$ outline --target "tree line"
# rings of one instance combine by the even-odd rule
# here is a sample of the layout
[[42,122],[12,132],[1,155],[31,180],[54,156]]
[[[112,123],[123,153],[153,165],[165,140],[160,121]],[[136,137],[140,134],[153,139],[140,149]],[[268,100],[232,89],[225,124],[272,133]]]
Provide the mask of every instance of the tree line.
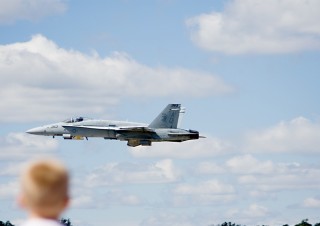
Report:
[[[230,222],[225,222],[221,224],[211,224],[207,226],[245,226],[247,225],[243,225]],[[320,223],[316,223],[313,225],[309,223],[308,224],[308,219],[305,219],[300,222],[300,223],[293,225],[296,226],[320,226]],[[64,226],[74,226],[69,219],[62,218],[60,221]],[[5,221],[7,222],[0,221],[0,226],[16,226],[9,222],[11,221]],[[289,226],[291,225],[285,224],[281,226]],[[267,225],[260,225],[263,226],[269,226]]]
[[[320,226],[320,223],[316,223],[313,225],[309,223],[308,224],[308,219],[305,219],[300,222],[301,223],[294,224],[294,226]],[[243,225],[230,222],[225,222],[221,224],[212,224],[208,226],[245,226],[247,225]],[[285,225],[281,225],[284,226],[291,226],[288,224],[283,224]],[[263,226],[269,226],[267,225],[260,225]],[[258,224],[257,226],[259,226]]]

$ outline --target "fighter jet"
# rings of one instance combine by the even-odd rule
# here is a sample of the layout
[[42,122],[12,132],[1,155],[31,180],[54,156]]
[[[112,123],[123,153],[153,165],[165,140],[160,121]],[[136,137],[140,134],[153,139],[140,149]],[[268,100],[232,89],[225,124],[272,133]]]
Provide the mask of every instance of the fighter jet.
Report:
[[179,116],[185,113],[185,108],[181,107],[181,104],[169,104],[164,109],[150,124],[139,123],[123,121],[103,120],[93,119],[82,117],[78,117],[72,118],[56,123],[30,129],[26,133],[37,135],[52,136],[53,138],[56,136],[61,136],[65,139],[76,140],[82,140],[89,137],[100,137],[113,140],[127,141],[127,145],[131,147],[142,146],[151,146],[153,142],[180,142],[197,139],[201,138],[198,131],[189,129],[189,130],[177,128],[180,122]]

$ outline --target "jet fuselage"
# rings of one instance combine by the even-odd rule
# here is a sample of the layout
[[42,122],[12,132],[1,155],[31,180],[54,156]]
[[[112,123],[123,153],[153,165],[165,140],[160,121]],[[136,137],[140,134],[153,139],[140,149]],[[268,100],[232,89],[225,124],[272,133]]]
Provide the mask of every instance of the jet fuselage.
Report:
[[90,137],[101,137],[105,139],[113,139],[125,141],[128,141],[128,146],[132,146],[134,147],[139,145],[150,146],[152,142],[160,142],[164,141],[175,142],[180,142],[188,140],[199,139],[199,132],[194,130],[186,130],[177,128],[178,119],[181,112],[181,104],[169,104],[158,116],[151,124],[139,123],[123,121],[105,120],[90,119],[82,117],[72,118],[58,123],[50,124],[30,129],[27,133],[36,135],[53,136],[51,137],[59,136],[63,136],[64,139],[73,139],[77,140]]

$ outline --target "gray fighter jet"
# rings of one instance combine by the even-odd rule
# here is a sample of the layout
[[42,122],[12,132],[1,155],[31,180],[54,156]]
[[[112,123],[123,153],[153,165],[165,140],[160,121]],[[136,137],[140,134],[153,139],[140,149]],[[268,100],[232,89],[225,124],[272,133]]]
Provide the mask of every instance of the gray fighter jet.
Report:
[[61,122],[47,125],[30,129],[26,133],[37,135],[52,136],[53,138],[56,136],[61,136],[65,139],[82,140],[89,137],[101,137],[105,139],[112,139],[126,141],[128,146],[135,147],[140,145],[145,146],[151,146],[152,142],[161,142],[165,141],[170,142],[181,142],[200,138],[198,131],[192,130],[187,130],[178,128],[179,120],[179,116],[183,114],[186,110],[179,104],[170,104],[149,124],[137,123],[133,122],[119,121],[103,120],[91,119],[83,117],[70,118]]

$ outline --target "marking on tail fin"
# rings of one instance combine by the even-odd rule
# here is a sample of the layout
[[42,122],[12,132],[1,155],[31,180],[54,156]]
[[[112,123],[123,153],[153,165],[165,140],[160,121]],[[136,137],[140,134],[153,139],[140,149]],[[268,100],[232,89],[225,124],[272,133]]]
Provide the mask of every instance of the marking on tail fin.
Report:
[[170,104],[166,106],[166,107],[152,122],[149,126],[151,128],[177,128],[179,117],[181,106],[180,104]]

